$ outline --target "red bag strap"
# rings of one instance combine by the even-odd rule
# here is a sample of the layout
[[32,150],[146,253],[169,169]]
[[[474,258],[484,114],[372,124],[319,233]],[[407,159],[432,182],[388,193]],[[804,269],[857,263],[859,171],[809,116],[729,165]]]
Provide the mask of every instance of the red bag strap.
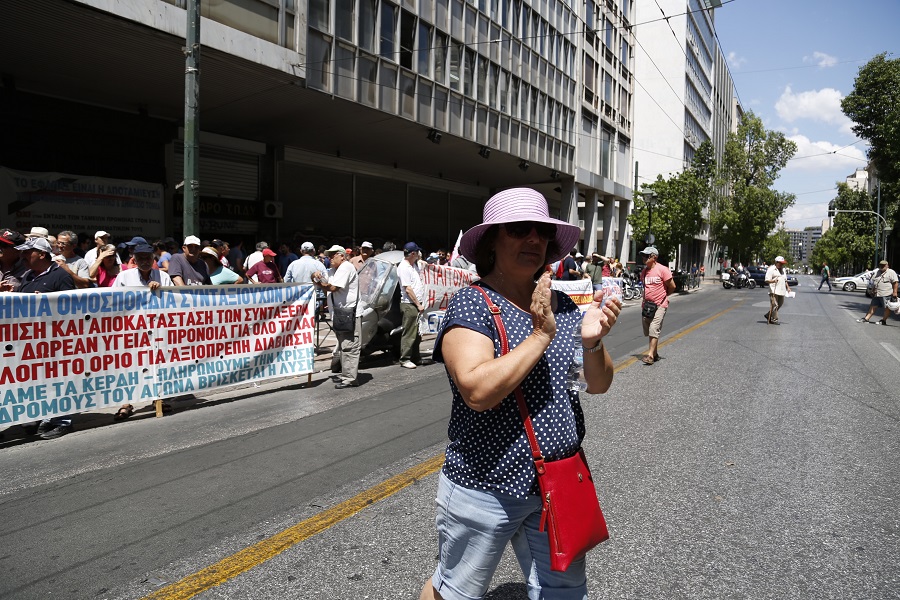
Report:
[[[520,384],[515,389],[515,394],[518,406],[532,452],[535,467],[539,475],[544,474],[544,460],[537,440],[534,431],[531,419]],[[476,284],[472,284],[484,297],[492,316],[500,338],[502,356],[509,352],[508,340],[502,320],[500,316],[501,310],[491,299],[482,287]]]

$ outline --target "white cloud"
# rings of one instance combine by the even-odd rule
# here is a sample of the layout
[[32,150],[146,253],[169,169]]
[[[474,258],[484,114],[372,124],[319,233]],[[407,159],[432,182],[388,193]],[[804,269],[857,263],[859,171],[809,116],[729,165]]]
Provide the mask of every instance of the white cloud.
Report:
[[827,68],[835,66],[838,63],[837,58],[815,50],[811,56],[806,56],[803,58],[803,62],[808,63],[813,63],[822,68]]
[[856,168],[865,166],[867,161],[864,150],[857,146],[838,145],[825,141],[812,141],[804,135],[795,135],[787,137],[796,143],[798,148],[794,157],[788,164],[785,170],[804,171],[837,171],[836,180],[842,180]]
[[841,109],[841,101],[843,97],[840,91],[832,88],[826,88],[795,93],[788,85],[774,106],[780,118],[788,122],[793,122],[800,119],[807,119],[839,126],[840,132],[849,133],[852,122],[843,113]]
[[727,62],[732,68],[737,70],[747,62],[747,58],[740,57],[734,52],[732,51],[727,54],[726,59]]

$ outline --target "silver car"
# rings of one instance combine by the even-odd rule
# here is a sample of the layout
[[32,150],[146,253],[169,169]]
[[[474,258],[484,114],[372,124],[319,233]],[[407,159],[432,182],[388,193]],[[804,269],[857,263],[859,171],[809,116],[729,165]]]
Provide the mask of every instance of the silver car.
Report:
[[835,278],[832,282],[832,286],[845,291],[865,290],[868,283],[876,270],[870,270],[852,276]]

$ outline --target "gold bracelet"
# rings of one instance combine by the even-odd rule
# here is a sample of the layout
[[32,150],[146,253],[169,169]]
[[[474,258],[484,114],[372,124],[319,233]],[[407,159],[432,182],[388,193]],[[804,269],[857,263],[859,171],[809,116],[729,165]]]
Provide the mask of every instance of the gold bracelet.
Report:
[[585,348],[583,345],[583,351],[589,353],[594,353],[602,350],[604,346],[603,344],[603,340],[602,339],[592,348]]

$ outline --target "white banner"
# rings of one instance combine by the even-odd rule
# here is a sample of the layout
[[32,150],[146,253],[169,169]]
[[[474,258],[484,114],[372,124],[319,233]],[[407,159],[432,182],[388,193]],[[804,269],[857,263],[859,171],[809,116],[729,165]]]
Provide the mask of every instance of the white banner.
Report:
[[578,305],[582,312],[586,311],[589,307],[592,300],[594,291],[591,279],[580,279],[578,280],[551,280],[551,287],[552,289],[561,291],[569,295],[574,302]]
[[145,288],[102,288],[45,294],[0,293],[0,427],[128,403],[147,401],[246,382],[311,373],[314,367],[314,291],[311,285],[224,286],[162,288],[153,293]]
[[0,223],[25,235],[35,226],[46,227],[53,236],[62,231],[87,232],[91,237],[97,230],[104,230],[120,238],[142,236],[151,242],[163,236],[164,197],[162,185],[137,181],[78,176],[59,173],[36,173],[0,168]]
[[422,273],[425,288],[426,308],[424,320],[420,322],[420,333],[437,333],[442,321],[450,299],[456,291],[479,279],[479,276],[475,272],[458,268],[433,264],[427,264]]

